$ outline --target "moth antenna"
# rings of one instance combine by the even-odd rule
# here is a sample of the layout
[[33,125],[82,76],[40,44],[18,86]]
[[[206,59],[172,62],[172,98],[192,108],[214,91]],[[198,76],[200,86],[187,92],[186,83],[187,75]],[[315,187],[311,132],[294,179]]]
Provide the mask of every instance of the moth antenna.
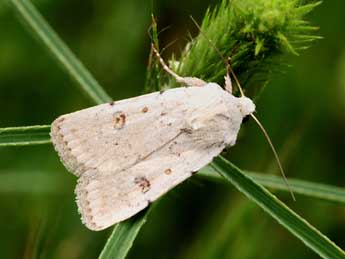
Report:
[[207,40],[212,47],[217,53],[226,65],[227,75],[231,74],[234,78],[241,95],[241,96],[245,96],[242,88],[237,77],[232,69],[229,60],[230,62],[230,57],[226,58],[224,57],[220,51],[208,36],[202,31],[200,26],[192,16],[190,16],[191,19],[200,32],[203,37]]
[[175,78],[179,81],[183,81],[184,79],[184,78],[178,75],[172,70],[170,68],[164,61],[162,57],[161,58],[160,54],[153,43],[152,42],[151,46],[154,53],[157,58],[165,71],[166,71]]
[[282,176],[286,185],[287,186],[293,200],[296,201],[295,197],[290,185],[289,184],[287,178],[285,174],[281,163],[277,152],[267,132],[263,126],[260,122],[256,117],[255,115],[251,114],[250,115],[254,120],[257,124],[263,133],[272,150],[276,160]]
[[165,71],[175,78],[175,80],[179,83],[187,85],[185,86],[189,86],[196,87],[205,86],[207,83],[201,79],[194,77],[184,77],[180,76],[176,73],[166,64],[158,51],[155,47],[153,43],[151,44],[151,48],[157,58]]

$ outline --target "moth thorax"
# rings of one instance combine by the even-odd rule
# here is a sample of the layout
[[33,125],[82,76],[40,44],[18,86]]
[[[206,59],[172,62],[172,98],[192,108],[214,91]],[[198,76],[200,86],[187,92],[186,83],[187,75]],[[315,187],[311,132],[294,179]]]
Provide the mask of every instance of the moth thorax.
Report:
[[248,115],[252,114],[255,110],[255,105],[252,100],[247,97],[243,96],[238,98],[237,97],[238,102],[237,105],[242,115],[242,117],[246,117]]

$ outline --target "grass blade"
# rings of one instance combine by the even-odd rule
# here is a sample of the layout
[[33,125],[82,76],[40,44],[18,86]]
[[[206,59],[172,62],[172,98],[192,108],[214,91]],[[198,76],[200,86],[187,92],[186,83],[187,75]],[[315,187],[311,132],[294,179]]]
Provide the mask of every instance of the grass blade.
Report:
[[[322,184],[303,180],[295,179],[288,178],[289,183],[294,193],[310,197],[338,203],[345,205],[345,188],[338,187],[330,185]],[[252,172],[244,171],[246,175],[250,176],[253,180],[262,185],[269,188],[285,191],[289,191],[284,181],[280,176],[268,175],[257,173]],[[201,170],[198,174],[199,176],[221,180],[225,178],[219,176],[211,166],[207,166]]]
[[143,211],[129,219],[123,222],[119,223],[114,227],[113,231],[108,239],[106,244],[103,249],[99,257],[101,259],[121,259],[125,258],[131,247],[142,226],[145,224],[147,216],[150,210],[150,208]]
[[[312,197],[334,202],[341,203],[345,206],[345,189],[339,187],[306,181],[302,180],[294,179],[288,179],[289,183],[291,186],[293,191],[296,193]],[[259,183],[267,187],[281,190],[288,191],[288,189],[285,183],[282,178],[278,176],[268,175],[264,175],[257,173],[248,173],[249,176]]]
[[78,84],[85,93],[97,104],[111,101],[111,99],[99,84],[84,66],[54,31],[30,1],[20,0],[10,0],[14,8],[26,22],[38,38],[48,49],[63,67]]
[[0,128],[0,146],[20,146],[31,145],[46,144],[51,142],[49,132],[50,134],[50,125],[40,125],[36,126],[14,127],[4,128]]
[[212,166],[212,167],[226,179],[232,183],[235,187],[262,208],[266,212],[281,224],[285,228],[302,241],[307,246],[323,258],[332,259],[341,259],[345,258],[345,252],[309,223],[293,211],[266,189],[257,183],[235,166],[223,158],[221,157],[216,157]]

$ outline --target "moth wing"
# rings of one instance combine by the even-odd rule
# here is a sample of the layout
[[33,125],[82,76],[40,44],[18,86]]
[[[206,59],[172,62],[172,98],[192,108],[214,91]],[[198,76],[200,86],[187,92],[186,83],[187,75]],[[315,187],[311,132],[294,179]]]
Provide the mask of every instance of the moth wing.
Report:
[[171,189],[188,178],[195,172],[207,164],[211,162],[213,158],[221,152],[224,147],[223,145],[218,145],[206,148],[199,148],[191,143],[187,144],[189,140],[187,135],[181,135],[169,145],[156,152],[149,158],[133,166],[115,174],[111,172],[97,171],[92,170],[85,173],[80,178],[76,189],[77,201],[82,220],[87,227],[93,230],[101,230],[126,219],[134,215],[146,207],[152,202]]
[[104,104],[62,116],[53,122],[51,134],[53,143],[62,161],[68,170],[80,177],[76,190],[78,207],[85,225],[93,230],[100,230],[126,219],[137,213],[159,197],[211,161],[213,157],[219,154],[224,147],[224,143],[219,143],[215,145],[204,145],[205,139],[213,136],[219,127],[218,121],[214,124],[214,128],[198,139],[191,139],[188,132],[183,130],[196,113],[206,114],[209,110],[213,110],[219,103],[223,103],[222,96],[224,92],[219,86],[207,86],[199,88],[192,87],[172,89],[162,93],[154,93],[117,102],[113,104]]
[[186,99],[184,91],[175,91],[176,95],[155,93],[124,100],[111,104],[103,104],[62,116],[55,120],[52,125],[51,134],[53,144],[66,168],[75,175],[80,176],[85,172],[95,168],[101,171],[116,171],[130,166],[157,148],[168,139],[176,135],[179,130],[178,125],[183,125],[183,110],[187,108],[182,105],[180,100]]

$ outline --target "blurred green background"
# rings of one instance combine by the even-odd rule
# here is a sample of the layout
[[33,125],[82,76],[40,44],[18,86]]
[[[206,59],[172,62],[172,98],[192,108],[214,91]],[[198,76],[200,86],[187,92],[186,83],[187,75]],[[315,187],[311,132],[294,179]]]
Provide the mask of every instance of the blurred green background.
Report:
[[[288,176],[341,186],[345,186],[345,15],[345,2],[341,0],[326,1],[307,17],[313,25],[320,26],[319,35],[325,37],[299,56],[289,56],[290,67],[283,67],[282,72],[274,76],[260,98],[256,100],[258,116],[266,127],[278,149]],[[229,185],[201,180],[194,177],[163,197],[149,218],[130,253],[129,258],[278,258],[319,258],[299,241]],[[144,1],[135,0],[119,1],[101,0],[97,1],[65,0],[56,1],[36,0],[35,4],[52,26],[114,99],[121,99],[141,94],[143,90],[150,41],[147,35],[152,10],[158,17],[159,29],[168,28],[160,34],[161,46],[174,42],[163,55],[168,58],[172,52],[179,53],[187,41],[189,32],[194,35],[198,32],[188,16],[193,15],[199,22],[208,6],[213,6],[217,1]],[[64,169],[51,145],[0,148],[0,258],[94,258],[98,256],[111,230],[96,232],[89,231],[81,224],[74,199],[75,177]],[[0,4],[0,127],[46,124],[50,124],[57,116],[84,108],[92,105],[44,48],[33,37],[6,4]],[[345,208],[338,205],[299,196],[293,203],[287,193],[276,193],[280,198],[344,249],[345,245]],[[231,149],[231,160],[241,168],[267,173],[278,173],[273,155],[261,133],[253,122],[244,124],[238,144]]]

